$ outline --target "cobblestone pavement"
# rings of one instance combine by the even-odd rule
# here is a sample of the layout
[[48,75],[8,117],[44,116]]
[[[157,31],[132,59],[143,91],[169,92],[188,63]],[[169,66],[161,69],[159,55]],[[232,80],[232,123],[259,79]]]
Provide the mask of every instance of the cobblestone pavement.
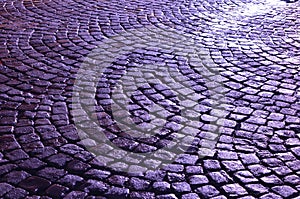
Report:
[[[222,199],[227,198],[260,199],[300,198],[300,118],[299,90],[300,84],[300,3],[287,3],[277,0],[177,0],[143,0],[111,1],[99,0],[0,0],[0,141],[0,198],[153,198],[166,199],[181,198],[185,199],[204,198]],[[222,84],[222,88],[213,83],[207,84],[192,64],[166,50],[154,49],[138,49],[132,55],[132,60],[122,59],[112,65],[107,74],[107,79],[112,82],[119,78],[138,60],[144,63],[171,62],[183,77],[178,82],[185,81],[198,95],[200,120],[195,127],[197,134],[191,147],[172,163],[160,169],[138,173],[127,173],[113,170],[105,164],[113,158],[119,158],[119,167],[127,167],[126,162],[134,162],[136,157],[125,157],[113,150],[105,152],[108,156],[96,159],[85,147],[95,145],[95,141],[87,136],[80,140],[74,120],[74,115],[81,116],[83,110],[72,107],[72,95],[76,74],[86,56],[104,40],[124,33],[145,28],[150,32],[155,28],[174,30],[183,35],[193,38],[206,49]],[[149,152],[165,146],[176,126],[178,110],[169,104],[176,101],[175,90],[161,84],[152,84],[138,90],[131,98],[132,102],[129,111],[136,123],[148,123],[151,115],[146,107],[152,103],[160,103],[168,111],[159,113],[169,120],[165,131],[148,139],[134,139],[122,133],[111,120],[109,105],[110,84],[103,82],[97,87],[98,117],[108,138],[118,146],[129,151],[138,152]],[[210,89],[225,97],[223,107],[225,111],[220,120],[218,113],[211,109],[214,99],[206,94]],[[203,158],[197,157],[197,150],[204,147],[204,140],[216,141],[215,147]],[[149,161],[150,165],[167,158],[163,155]],[[221,134],[216,137],[210,130],[218,127]],[[147,40],[143,32],[136,36]],[[182,90],[183,95],[190,96],[188,92]]]

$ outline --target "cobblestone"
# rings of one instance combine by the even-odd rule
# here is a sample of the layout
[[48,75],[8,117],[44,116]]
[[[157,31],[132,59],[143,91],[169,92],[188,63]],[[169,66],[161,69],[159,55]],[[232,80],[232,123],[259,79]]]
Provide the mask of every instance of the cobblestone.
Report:
[[[172,1],[168,0],[146,1],[40,0],[1,0],[0,6],[0,198],[102,198],[135,198],[182,199],[204,198],[221,199],[231,198],[250,199],[297,198],[300,191],[300,119],[299,91],[300,83],[299,65],[300,59],[299,19],[300,15],[299,2],[288,3],[278,0],[271,1],[247,0]],[[93,128],[91,136],[79,130],[75,118],[79,118],[81,126],[93,127],[84,110],[73,104],[76,77],[85,59],[97,46],[109,51],[119,42],[124,42],[128,49],[136,43],[130,37],[130,32],[143,29],[135,36],[145,42],[150,48],[135,46],[133,52],[116,58],[111,54],[102,56],[101,60],[110,64],[104,76],[99,78],[95,94],[95,115],[109,140],[121,149],[132,152],[132,156],[113,149],[105,143],[97,150],[105,152],[96,158],[89,149],[97,146],[100,137]],[[173,153],[161,153],[141,162],[158,169],[152,171],[132,164],[139,164],[141,154],[156,151],[171,142],[173,134],[186,137],[178,132],[182,129],[186,134],[195,135],[194,143],[170,164],[162,165],[163,160],[172,158]],[[208,60],[185,59],[186,52],[190,50],[190,44],[181,41],[176,46],[180,52],[175,53],[170,42],[161,47],[149,37],[156,28],[171,32],[160,41],[171,39],[173,32],[191,39],[204,48]],[[126,132],[133,129],[131,124],[156,129],[164,125],[164,129],[150,138],[133,138]],[[134,89],[133,94],[114,89],[123,77],[129,79],[121,87]],[[109,164],[140,171],[136,173],[125,173],[110,169]],[[198,115],[199,121],[184,121],[182,105],[189,108],[188,120]],[[150,66],[143,74],[130,71],[137,66],[146,64]],[[119,111],[126,102],[125,98],[129,100],[128,117]],[[176,70],[180,75],[166,76],[166,67]],[[113,46],[103,41],[112,40],[119,35],[124,35],[123,39],[115,40]],[[84,103],[89,104],[88,98],[94,97],[91,93],[84,93]],[[210,76],[204,72],[210,66],[217,75]],[[121,117],[124,130],[115,121],[115,117]],[[142,80],[147,77],[154,83],[142,85]],[[179,94],[186,99],[179,104]],[[112,110],[111,104],[115,104],[118,110]],[[207,154],[203,157],[198,155],[203,152]],[[117,54],[122,49],[115,48]],[[86,87],[92,87],[87,81]]]
[[219,195],[220,192],[213,186],[211,185],[207,185],[196,189],[196,193],[199,193],[201,197],[202,196],[204,198],[211,198],[215,196]]

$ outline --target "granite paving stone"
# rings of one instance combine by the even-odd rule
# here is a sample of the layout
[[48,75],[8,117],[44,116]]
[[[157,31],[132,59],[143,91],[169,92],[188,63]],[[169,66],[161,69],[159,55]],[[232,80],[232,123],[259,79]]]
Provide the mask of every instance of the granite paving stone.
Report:
[[81,198],[91,199],[122,198],[192,199],[201,198],[223,199],[230,198],[249,199],[256,198],[265,199],[300,198],[300,69],[300,44],[299,33],[300,1],[292,0],[177,0],[111,1],[78,0],[0,0],[0,198],[22,199]]

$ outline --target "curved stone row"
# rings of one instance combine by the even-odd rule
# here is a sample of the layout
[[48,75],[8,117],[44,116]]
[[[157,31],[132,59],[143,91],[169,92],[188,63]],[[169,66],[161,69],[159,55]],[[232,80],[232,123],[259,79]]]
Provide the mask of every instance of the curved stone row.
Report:
[[[299,87],[300,83],[299,70],[299,3],[292,4],[276,1],[233,0],[229,1],[216,0],[204,1],[193,0],[187,1],[115,1],[69,0],[65,1],[37,0],[25,0],[21,1],[5,0],[0,2],[0,80],[1,84],[0,105],[0,197],[7,198],[74,198],[192,198],[297,198],[300,189],[299,144]],[[118,35],[147,27],[151,32],[151,27],[174,30],[194,39],[210,52],[210,56],[222,78],[222,89],[206,83],[195,71],[192,64],[173,56],[171,52],[162,52],[159,56],[176,65],[180,73],[188,76],[191,87],[204,97],[208,88],[225,96],[224,101],[225,114],[220,116],[217,112],[210,111],[213,101],[213,97],[203,98],[200,122],[201,126],[191,148],[173,163],[159,170],[133,174],[118,172],[104,165],[105,161],[121,154],[111,153],[99,160],[86,149],[94,144],[94,139],[80,139],[74,123],[74,114],[82,115],[80,110],[72,114],[72,94],[76,75],[84,60],[95,47],[102,45],[104,40]],[[154,103],[161,99],[172,99],[172,94],[164,86],[152,85],[138,90],[132,98],[135,103],[131,112],[135,119],[143,123],[149,120],[147,110],[143,105]],[[107,137],[126,149],[143,152],[165,146],[169,139],[163,140],[164,136],[143,141],[139,146],[108,123]],[[198,158],[195,154],[204,144],[203,140],[217,140],[216,148],[204,158]],[[134,54],[133,64],[139,59],[146,63],[156,61],[157,51],[145,50]],[[99,107],[105,108],[106,90],[99,85],[97,98]],[[217,138],[208,130],[218,123],[218,117],[223,117],[221,130],[222,134]],[[116,73],[121,72],[117,66],[122,66],[122,62],[115,66]],[[139,157],[127,157],[129,161],[134,161]],[[100,117],[99,122],[106,122],[105,117]],[[176,121],[177,117],[168,117]]]

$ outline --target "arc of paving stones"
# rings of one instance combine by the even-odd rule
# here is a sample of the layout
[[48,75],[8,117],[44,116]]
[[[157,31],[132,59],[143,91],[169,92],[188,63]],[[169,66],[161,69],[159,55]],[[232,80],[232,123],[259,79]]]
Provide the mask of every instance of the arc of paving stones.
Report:
[[[210,59],[208,52],[194,39],[174,31],[152,27],[125,32],[106,40],[89,54],[78,71],[74,87],[72,103],[72,115],[83,144],[96,155],[99,161],[113,169],[132,173],[161,168],[179,158],[181,154],[188,150],[198,133],[201,126],[200,117],[201,101],[206,97],[190,89],[190,83],[177,66],[176,61],[185,61],[197,75],[202,77],[203,83],[209,86],[207,94],[211,100],[210,109],[218,113],[220,119],[213,121],[218,127],[222,126],[223,122],[222,117],[224,98],[221,91],[222,83],[215,65]],[[132,102],[131,98],[138,90],[149,87],[156,86],[168,91],[175,97],[165,100],[155,99],[149,112],[153,113],[149,122],[134,123],[130,118],[128,107]],[[145,50],[149,51],[168,52],[171,57],[178,58],[170,62],[161,60],[150,63],[144,62],[129,64],[130,55]],[[130,151],[135,144],[143,139],[149,139],[164,135],[168,138],[167,144],[160,148],[140,152]],[[212,152],[220,131],[212,127],[206,130],[211,133],[210,138],[202,141],[203,147],[192,157],[196,160]],[[123,136],[130,140],[127,150],[121,148],[123,143],[114,143],[110,141],[105,133],[105,126],[115,126],[118,132],[124,132]],[[100,96],[104,91],[111,96],[105,99],[96,100],[98,85],[109,85],[104,89],[100,90]],[[168,109],[173,119],[165,119],[169,114],[159,114]],[[129,157],[136,157],[138,161],[131,162],[125,159]],[[93,140],[93,144],[84,140],[87,138]],[[110,153],[117,154],[113,157],[106,155]],[[109,109],[110,113],[104,112]]]

